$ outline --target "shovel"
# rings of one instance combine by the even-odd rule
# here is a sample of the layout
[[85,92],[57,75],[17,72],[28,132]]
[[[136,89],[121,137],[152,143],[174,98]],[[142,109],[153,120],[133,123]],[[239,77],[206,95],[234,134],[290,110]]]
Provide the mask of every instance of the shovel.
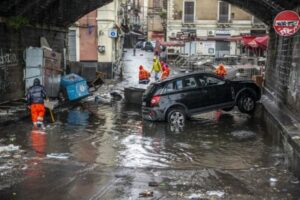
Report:
[[44,106],[49,109],[49,110],[51,117],[52,123],[56,122],[55,121],[53,111],[54,107],[56,102],[52,102],[48,100],[45,100],[44,102]]

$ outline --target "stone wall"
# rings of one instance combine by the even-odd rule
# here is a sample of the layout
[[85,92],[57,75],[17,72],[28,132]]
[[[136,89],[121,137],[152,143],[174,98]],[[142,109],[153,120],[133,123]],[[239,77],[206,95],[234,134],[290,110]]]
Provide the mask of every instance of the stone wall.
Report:
[[46,27],[45,28],[29,27],[24,27],[20,30],[16,30],[7,26],[3,23],[0,23],[0,103],[7,101],[24,97],[25,92],[24,87],[23,75],[23,71],[25,64],[23,57],[25,49],[30,46],[36,47],[40,47],[40,38],[45,37],[53,50],[62,53],[65,46],[66,48],[66,39],[67,35],[64,29],[58,29]]
[[287,106],[295,114],[299,113],[300,109],[300,89],[299,91],[300,83],[300,77],[299,79],[300,71],[300,32],[293,36],[289,37],[281,37],[277,35],[274,31],[270,31],[270,39],[268,53],[268,62],[266,68],[266,78],[265,85],[267,93],[271,95],[278,104],[282,104]]

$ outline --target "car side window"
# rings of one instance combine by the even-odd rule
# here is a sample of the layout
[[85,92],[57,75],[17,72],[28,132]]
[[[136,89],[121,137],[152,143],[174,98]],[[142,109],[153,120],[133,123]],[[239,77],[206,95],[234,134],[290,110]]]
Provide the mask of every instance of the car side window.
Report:
[[202,77],[197,77],[198,81],[200,85],[200,87],[205,87],[207,83],[206,84],[206,79],[205,78],[201,76]]
[[184,89],[191,88],[196,88],[197,86],[196,82],[194,77],[191,77],[183,79],[183,87]]
[[171,83],[168,83],[165,87],[164,93],[169,93],[175,91],[174,83],[173,82],[169,82]]
[[207,86],[214,85],[221,85],[225,83],[225,81],[221,79],[215,77],[209,76],[205,76],[204,79],[205,77],[206,84]]
[[183,88],[183,81],[181,80],[177,80],[175,83],[177,91],[178,90],[182,90]]

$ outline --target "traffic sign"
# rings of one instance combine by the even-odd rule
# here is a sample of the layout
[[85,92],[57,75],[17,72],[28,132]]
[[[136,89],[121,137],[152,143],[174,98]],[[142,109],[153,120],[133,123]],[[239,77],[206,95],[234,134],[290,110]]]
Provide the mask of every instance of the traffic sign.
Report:
[[112,38],[116,38],[117,36],[117,29],[109,29],[109,31],[108,36]]
[[300,27],[300,20],[299,15],[295,12],[290,10],[286,10],[281,12],[275,17],[273,26],[276,32],[281,36],[287,37],[290,36],[294,35],[299,29]]

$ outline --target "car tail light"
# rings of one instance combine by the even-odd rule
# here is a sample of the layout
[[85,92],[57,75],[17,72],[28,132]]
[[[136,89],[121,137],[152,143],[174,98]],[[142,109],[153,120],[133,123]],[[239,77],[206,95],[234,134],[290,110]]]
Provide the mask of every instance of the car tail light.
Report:
[[160,96],[153,96],[151,100],[150,106],[153,107],[157,106],[160,100]]

